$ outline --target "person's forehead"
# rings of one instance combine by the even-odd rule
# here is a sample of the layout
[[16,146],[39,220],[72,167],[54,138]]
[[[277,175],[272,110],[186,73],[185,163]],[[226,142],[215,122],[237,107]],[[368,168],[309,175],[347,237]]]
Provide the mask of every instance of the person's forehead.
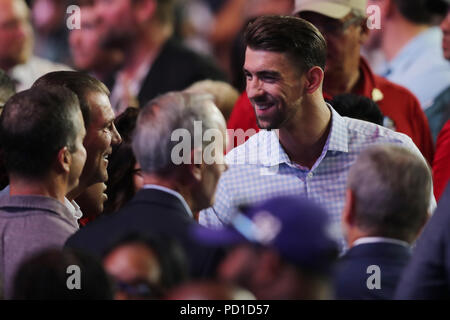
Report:
[[264,50],[254,50],[248,46],[245,55],[245,59],[244,68],[250,71],[271,71],[269,70],[276,71],[292,67],[292,63],[289,58],[287,53],[270,51]]

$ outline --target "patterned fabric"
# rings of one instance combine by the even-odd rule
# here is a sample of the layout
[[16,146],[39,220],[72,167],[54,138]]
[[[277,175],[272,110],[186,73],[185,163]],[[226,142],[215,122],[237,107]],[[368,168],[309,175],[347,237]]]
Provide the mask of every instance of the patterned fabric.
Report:
[[254,203],[271,197],[285,195],[300,195],[313,200],[324,207],[329,212],[332,225],[332,229],[341,245],[341,249],[345,248],[344,240],[341,225],[341,214],[344,204],[347,179],[349,169],[361,151],[370,145],[382,143],[389,143],[403,145],[414,152],[423,159],[422,155],[409,137],[403,134],[394,132],[386,128],[367,122],[340,116],[330,105],[332,113],[331,120],[331,130],[321,155],[310,170],[292,163],[279,142],[275,131],[262,130],[250,138],[247,142],[232,150],[227,154],[226,158],[229,168],[222,176],[217,187],[214,206],[200,212],[199,222],[206,226],[216,228],[230,221],[240,206]]

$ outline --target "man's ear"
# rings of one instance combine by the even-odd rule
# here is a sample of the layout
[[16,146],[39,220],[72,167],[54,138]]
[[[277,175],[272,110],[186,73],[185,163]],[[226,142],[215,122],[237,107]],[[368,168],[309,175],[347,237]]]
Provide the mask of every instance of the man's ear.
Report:
[[355,221],[355,195],[353,191],[347,188],[346,192],[345,203],[343,211],[343,221],[344,225],[349,227],[354,225]]
[[197,149],[192,149],[191,152],[191,161],[189,165],[189,170],[191,178],[192,179],[196,182],[200,182],[202,178],[203,159],[202,158],[201,150]]
[[135,5],[134,4],[135,16],[138,22],[142,23],[149,20],[154,16],[157,9],[157,0],[139,0],[141,1],[137,1]]
[[321,85],[324,77],[324,72],[320,67],[316,66],[310,69],[306,74],[306,78],[305,87],[307,93],[310,94],[314,93]]
[[68,146],[65,146],[58,151],[57,158],[57,162],[58,168],[62,170],[67,173],[71,172],[70,171],[71,164],[72,160],[72,156],[67,147]]

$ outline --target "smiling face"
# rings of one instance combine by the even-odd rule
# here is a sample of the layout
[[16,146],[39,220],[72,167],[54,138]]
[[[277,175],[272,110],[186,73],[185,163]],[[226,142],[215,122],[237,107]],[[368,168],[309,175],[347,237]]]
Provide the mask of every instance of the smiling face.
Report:
[[101,92],[94,91],[89,93],[87,99],[91,108],[90,117],[90,124],[87,131],[86,137],[83,143],[87,151],[87,158],[84,170],[80,179],[83,185],[89,186],[95,183],[107,181],[108,177],[107,169],[108,163],[108,157],[112,150],[112,146],[121,143],[121,138],[119,133],[118,133],[114,124],[114,114],[108,96]]
[[299,109],[302,101],[302,97],[304,93],[304,76],[298,71],[298,67],[292,63],[286,54],[260,50],[254,50],[247,48],[246,52],[244,70],[247,86],[246,90],[251,103],[255,111],[258,125],[261,129],[279,129],[285,126],[292,120]]

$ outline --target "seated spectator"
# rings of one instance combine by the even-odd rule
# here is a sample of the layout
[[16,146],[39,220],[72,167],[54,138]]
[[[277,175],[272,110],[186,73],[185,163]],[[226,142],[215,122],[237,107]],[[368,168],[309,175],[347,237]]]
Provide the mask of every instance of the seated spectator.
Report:
[[331,289],[329,278],[332,269],[332,265],[338,254],[338,244],[331,234],[326,211],[311,201],[297,196],[272,198],[247,209],[245,214],[238,213],[231,222],[229,226],[221,230],[208,229],[199,226],[192,231],[199,242],[210,245],[235,246],[221,263],[218,269],[218,274],[221,279],[243,287],[250,291],[259,299],[267,300],[280,299],[331,299]]
[[450,208],[450,183],[443,194],[435,212],[426,225],[421,235],[417,241],[412,257],[404,271],[396,292],[395,298],[405,300],[446,300],[450,299],[450,216],[449,212]]
[[376,102],[370,99],[365,97],[352,94],[341,94],[334,97],[330,102],[333,108],[342,116],[349,117],[366,121],[374,123],[379,125],[383,125],[383,120],[384,118]]
[[[213,201],[217,182],[221,174],[228,167],[224,164],[223,153],[225,146],[225,122],[222,115],[209,96],[179,92],[173,92],[161,96],[151,101],[139,114],[133,139],[133,150],[137,160],[141,167],[144,185],[128,203],[119,211],[84,227],[66,242],[66,246],[83,249],[101,257],[114,240],[132,232],[137,232],[146,235],[166,235],[179,241],[186,253],[189,265],[189,274],[195,278],[211,276],[220,257],[219,251],[203,247],[193,242],[188,233],[189,227],[196,224],[194,217],[196,212],[211,205]],[[206,133],[214,133],[214,141],[210,142],[199,140],[198,129]],[[174,132],[185,136],[180,138],[173,140]],[[215,150],[214,157],[208,155],[208,150]],[[190,144],[194,138],[201,143]]]
[[68,66],[53,63],[47,60],[32,55],[33,47],[33,33],[30,22],[30,15],[29,10],[24,0],[0,0],[0,68],[6,71],[11,78],[16,82],[16,91],[21,91],[30,88],[34,81],[45,73],[60,70],[70,70]]
[[[80,102],[81,111],[83,115],[86,131],[86,136],[82,142],[87,152],[87,156],[86,163],[81,174],[78,186],[67,195],[67,205],[72,211],[75,216],[79,219],[84,216],[75,200],[79,196],[91,185],[98,183],[106,182],[108,178],[108,158],[112,151],[112,147],[121,143],[121,138],[114,125],[114,114],[109,99],[109,91],[103,83],[89,75],[84,73],[71,71],[60,71],[46,74],[37,80],[32,87],[49,86],[55,86],[60,85],[68,88],[76,94]],[[94,217],[85,216],[89,220]],[[97,198],[102,201],[101,197]]]
[[17,268],[22,261],[39,251],[48,247],[62,247],[67,238],[78,229],[78,224],[71,212],[65,205],[65,195],[76,188],[86,160],[86,151],[82,143],[86,133],[77,97],[68,89],[58,86],[33,88],[17,94],[9,99],[0,118],[0,134],[6,168],[9,175],[10,186],[9,193],[0,197],[0,247],[0,261],[6,299],[11,297],[12,278]]
[[133,198],[136,193],[143,185],[140,167],[135,158],[132,148],[132,135],[136,125],[136,121],[139,113],[139,109],[129,107],[114,120],[116,127],[122,138],[122,144],[114,146],[111,154],[109,158],[108,173],[108,187],[106,191],[107,195],[107,200],[104,206],[104,213],[109,214],[117,211]]
[[184,253],[178,243],[172,239],[164,237],[156,237],[142,236],[138,234],[129,234],[115,244],[107,250],[103,258],[103,264],[109,275],[113,277],[116,287],[115,300],[150,299],[160,299],[165,295],[167,291],[181,284],[187,280],[187,264],[185,259]]
[[[100,262],[96,259],[80,251],[67,249],[62,250],[58,249],[47,249],[39,253],[24,261],[18,270],[14,278],[13,299],[22,300],[111,300],[113,296],[113,287],[104,270]],[[68,284],[74,285],[74,289],[69,289]],[[75,279],[78,271],[79,279]],[[73,276],[73,282],[69,278]]]
[[186,89],[187,91],[201,93],[207,93],[213,95],[215,104],[219,109],[222,113],[226,121],[228,121],[232,110],[239,96],[239,92],[229,84],[223,81],[203,80],[195,83]]
[[[336,298],[341,299],[392,299],[401,275],[410,257],[411,245],[415,240],[427,220],[432,182],[430,170],[426,164],[416,155],[404,148],[392,145],[380,145],[371,147],[362,152],[349,172],[348,185],[346,204],[343,215],[343,223],[346,230],[348,244],[350,248],[340,260],[337,266],[336,277]],[[374,287],[368,285],[368,279],[373,271],[369,271],[371,266],[376,266],[379,271],[379,284]]]
[[165,299],[170,300],[254,300],[256,299],[253,294],[246,290],[229,283],[225,283],[212,281],[201,281],[197,282],[193,282],[187,283],[175,288],[166,295]]

